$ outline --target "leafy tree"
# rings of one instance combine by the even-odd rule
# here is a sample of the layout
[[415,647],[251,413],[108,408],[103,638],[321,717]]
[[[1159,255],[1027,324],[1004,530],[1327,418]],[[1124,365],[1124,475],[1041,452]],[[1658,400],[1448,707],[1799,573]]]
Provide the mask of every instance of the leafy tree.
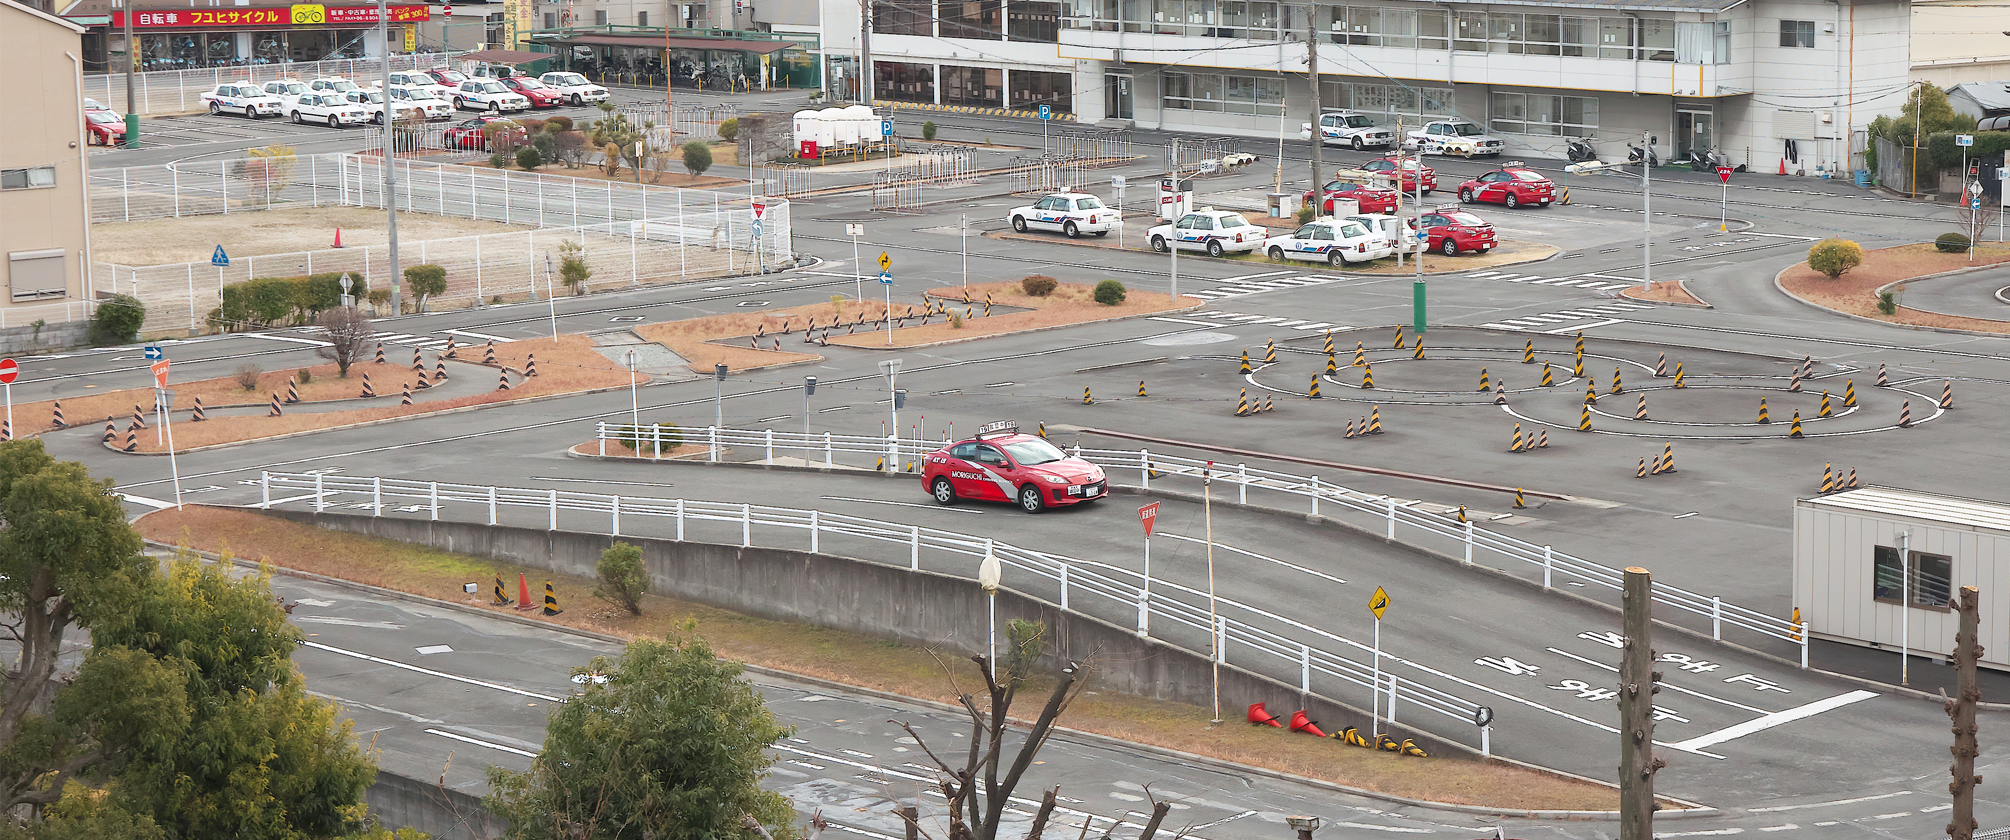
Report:
[[728,142],[733,142],[739,133],[740,125],[739,119],[735,117],[724,120],[718,126],[717,133],[720,138]]
[[685,167],[693,176],[701,175],[713,165],[713,156],[709,145],[698,141],[692,141],[685,144],[682,148],[682,160]]
[[1927,145],[1927,136],[1940,132],[1969,131],[1975,129],[1975,120],[1954,110],[1944,90],[1930,83],[1920,82],[1907,97],[1898,117],[1882,116],[1870,123],[1869,132],[1906,147],[1914,145],[1917,130],[1917,144],[1923,147]]
[[[612,115],[593,122],[590,127],[590,141],[596,147],[602,148],[607,157],[610,177],[615,173],[620,162],[626,162],[631,169],[637,169],[648,152],[647,134],[654,124],[646,121],[640,126],[630,122],[625,114],[614,113],[612,108],[606,107],[609,103],[602,103],[603,111]],[[642,152],[637,151],[637,143],[643,144]],[[607,153],[608,147],[613,147],[612,153]]]
[[90,337],[93,344],[106,345],[127,343],[135,340],[145,319],[146,309],[144,304],[132,295],[115,294],[100,300],[91,322]]
[[1112,279],[1106,279],[1098,283],[1093,290],[1093,298],[1097,303],[1112,306],[1120,304],[1126,300],[1127,294],[1126,287],[1119,281]]
[[648,578],[639,547],[618,541],[602,553],[596,567],[599,584],[592,593],[595,597],[626,610],[632,615],[641,615],[640,600],[648,591]]
[[754,687],[741,676],[742,665],[717,659],[709,645],[687,628],[660,641],[643,639],[630,642],[619,661],[600,656],[575,673],[605,675],[605,681],[588,680],[583,693],[552,709],[543,750],[526,773],[490,766],[488,808],[509,821],[511,840],[632,840],[646,836],[658,840],[753,840],[762,826],[778,833],[787,829],[792,812],[786,798],[759,786],[773,760],[764,749],[794,731],[778,723]]
[[1811,268],[1833,279],[1837,279],[1849,270],[1862,264],[1864,257],[1863,249],[1855,242],[1841,239],[1831,238],[1822,240],[1811,247],[1808,253],[1808,263]]
[[418,307],[423,313],[426,304],[431,298],[446,291],[446,269],[442,266],[429,264],[412,266],[405,269],[404,274],[408,287],[419,299]]
[[561,255],[559,270],[561,280],[575,295],[583,293],[586,283],[591,277],[593,272],[586,262],[584,256],[584,248],[578,241],[568,240],[562,242],[559,250]]
[[[533,171],[545,163],[546,157],[534,140],[532,145],[518,150],[515,157],[516,162],[519,167],[527,171]],[[537,138],[548,140],[548,135],[541,135]]]

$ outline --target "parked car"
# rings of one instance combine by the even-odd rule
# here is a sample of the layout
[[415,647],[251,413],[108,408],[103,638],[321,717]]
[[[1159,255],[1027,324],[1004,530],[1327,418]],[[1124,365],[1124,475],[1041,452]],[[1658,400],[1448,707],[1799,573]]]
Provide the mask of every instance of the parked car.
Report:
[[1404,141],[1404,148],[1422,153],[1469,157],[1481,155],[1500,155],[1505,149],[1505,141],[1490,134],[1475,122],[1458,120],[1442,120],[1425,123],[1422,127],[1410,132]]
[[513,91],[499,81],[484,79],[470,79],[461,83],[452,100],[457,108],[470,108],[492,112],[527,111],[531,106],[529,99]]
[[466,81],[469,77],[457,71],[442,69],[421,71],[420,75],[430,78],[434,83],[442,86],[450,92],[458,88],[462,82]]
[[1270,238],[1261,247],[1272,261],[1292,259],[1326,262],[1329,266],[1339,267],[1347,263],[1365,262],[1393,255],[1394,250],[1379,232],[1354,221],[1334,219],[1310,222],[1291,234]]
[[497,78],[498,81],[529,100],[533,108],[554,108],[564,104],[565,96],[556,90],[529,76],[516,75]]
[[423,89],[442,101],[449,101],[453,89],[458,85],[444,85],[427,73],[420,71],[395,71],[389,74],[389,82],[392,87],[406,87]]
[[237,83],[223,83],[200,95],[212,115],[236,113],[255,119],[282,115],[285,109],[285,101],[250,82]]
[[507,129],[523,134],[521,126],[512,120],[499,116],[485,115],[470,119],[449,128],[444,133],[444,146],[449,149],[474,150],[487,150],[489,146],[489,136],[483,129],[491,123],[507,123]]
[[[1328,145],[1344,145],[1359,151],[1371,146],[1389,148],[1396,143],[1395,131],[1389,127],[1377,125],[1371,118],[1351,110],[1339,110],[1325,113],[1320,116],[1318,128],[1323,142]],[[1313,123],[1301,123],[1301,139],[1311,139]]]
[[1337,219],[1358,223],[1380,234],[1390,248],[1390,253],[1414,254],[1420,251],[1423,245],[1410,221],[1393,215],[1359,213],[1338,216]]
[[1174,223],[1155,226],[1146,232],[1153,251],[1166,252],[1175,247],[1186,250],[1205,250],[1209,255],[1218,257],[1229,252],[1249,253],[1258,250],[1269,237],[1267,229],[1249,223],[1240,213],[1205,207],[1198,211],[1186,214]]
[[260,88],[269,95],[280,98],[284,103],[289,105],[300,95],[309,91],[306,84],[296,79],[282,79],[265,82]]
[[[1322,215],[1330,215],[1336,212],[1335,199],[1345,199],[1354,201],[1359,212],[1393,212],[1397,204],[1398,196],[1393,188],[1376,185],[1374,176],[1364,171],[1342,171],[1321,188],[1317,212]],[[1308,189],[1302,196],[1306,206],[1313,206],[1314,192]]]
[[548,72],[539,77],[539,81],[563,94],[570,105],[578,106],[590,102],[606,101],[609,97],[609,91],[604,87],[592,83],[579,73],[573,72]]
[[381,125],[383,120],[385,97],[381,91],[359,89],[340,93],[344,99],[363,110],[371,123]]
[[453,117],[455,110],[451,103],[433,96],[431,90],[425,87],[393,85],[390,90],[391,98],[395,107],[402,116],[408,108],[420,110],[426,120],[445,120]]
[[1511,208],[1528,205],[1548,207],[1555,196],[1554,186],[1550,179],[1514,160],[1502,168],[1491,171],[1463,183],[1459,191],[1460,200],[1467,203],[1482,202],[1501,203]]
[[1081,193],[1056,193],[1045,196],[1030,206],[1016,208],[1008,212],[1008,220],[1015,231],[1024,232],[1034,229],[1064,232],[1071,239],[1085,232],[1105,237],[1116,225],[1119,217],[1117,211],[1104,205],[1097,196]]
[[104,109],[92,109],[84,111],[85,125],[87,132],[87,142],[92,145],[103,145],[107,146],[122,144],[125,139],[125,122],[121,116]]
[[1455,204],[1422,214],[1419,220],[1426,235],[1427,247],[1451,257],[1465,251],[1487,252],[1498,245],[1494,227]]
[[361,125],[369,121],[368,113],[357,105],[348,101],[342,94],[308,92],[299,95],[288,108],[293,122],[302,124],[312,121],[322,122],[330,127],[338,128],[348,125]]
[[339,77],[323,77],[315,79],[308,83],[308,89],[319,92],[346,93],[357,90],[362,90],[361,86],[345,78]]
[[1434,169],[1424,165],[1416,158],[1402,158],[1399,165],[1398,158],[1384,157],[1364,163],[1359,169],[1394,183],[1400,164],[1401,178],[1400,189],[1407,197],[1417,194],[1417,180],[1422,177],[1422,192],[1427,195],[1437,188]]

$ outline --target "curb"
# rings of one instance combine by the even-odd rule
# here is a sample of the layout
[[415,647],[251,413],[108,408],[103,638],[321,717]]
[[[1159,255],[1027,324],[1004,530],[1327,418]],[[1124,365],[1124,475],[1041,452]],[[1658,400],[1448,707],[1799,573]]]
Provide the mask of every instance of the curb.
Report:
[[[928,343],[887,347],[864,347],[847,344],[836,344],[850,349],[889,351],[912,350],[958,344],[987,339],[1030,334],[1082,326],[1192,312],[1206,307],[1208,301],[1203,301],[1181,308],[1115,316],[1107,318],[1030,328],[1008,332],[949,339]],[[929,292],[938,291],[932,288]]]
[[[1526,819],[1610,820],[1620,818],[1620,811],[1518,810],[1420,800],[1146,744],[1125,741],[1113,737],[1057,725],[1056,729],[1074,738],[1106,746],[1153,754],[1167,759],[1197,763],[1234,772],[1265,776],[1397,804],[1485,816],[1514,816]],[[273,573],[361,591],[376,596],[508,621],[522,626],[554,631],[626,647],[627,639],[514,614],[481,609],[456,602],[439,600],[391,589],[234,557],[233,565],[246,569],[269,568]],[[742,663],[746,670],[775,678],[810,684],[836,692],[858,694],[884,700],[921,705],[941,712],[964,713],[959,706]],[[1663,819],[1714,816],[1719,810],[1666,796],[1658,797],[1690,808],[1656,815]],[[1497,757],[1494,761],[1615,789],[1614,784]],[[171,551],[182,549],[152,540],[143,541],[145,546]],[[220,563],[219,556],[207,552],[194,551],[202,559]]]
[[[1158,256],[1157,252],[1110,248],[1076,240],[1040,238],[1006,229],[984,232],[979,235],[991,239],[1060,244],[1102,250],[1120,254],[1140,254],[1148,256]],[[1440,277],[1512,266],[1524,265],[1553,260],[1563,254],[1563,249],[1557,246],[1532,243],[1555,250],[1543,256],[1488,266],[1422,272],[1424,277]],[[1307,272],[1320,272],[1333,274],[1345,279],[1397,279],[1414,276],[1414,273],[1396,274],[1353,273],[1334,271],[1319,267],[1317,263],[1306,262],[1304,266]],[[1214,263],[1244,266],[1288,266],[1291,262],[1277,263],[1266,261],[1260,263],[1211,257],[1203,253],[1182,255],[1181,259],[1207,260]]]
[[[2010,328],[2003,332],[1990,332],[1952,328],[1919,326],[1891,322],[1845,312],[1828,307],[1799,296],[1786,289],[1783,284],[1784,274],[1806,263],[1802,261],[1783,268],[1774,276],[1773,283],[1776,290],[1789,299],[1821,312],[1862,322],[1909,331],[1959,335],[1984,336],[2000,338],[2010,334]],[[1979,266],[1901,280],[1878,287],[1877,292],[1896,284],[1956,275],[1988,268],[2004,268],[2003,264],[1989,266]],[[1898,308],[1923,314],[1945,315],[1902,306]]]
[[1692,303],[1672,301],[1660,301],[1636,297],[1629,293],[1635,288],[1630,286],[1618,292],[1618,296],[1632,302],[1655,306],[1660,306],[1697,309],[1713,309],[1715,308],[1687,289],[1685,281],[1679,279],[1674,281],[1683,292],[1696,299],[1699,303]]

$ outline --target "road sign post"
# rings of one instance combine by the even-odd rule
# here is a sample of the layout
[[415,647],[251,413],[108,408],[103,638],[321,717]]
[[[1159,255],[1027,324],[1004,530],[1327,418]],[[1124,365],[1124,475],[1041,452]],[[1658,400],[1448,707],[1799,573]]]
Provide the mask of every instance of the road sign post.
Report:
[[[888,347],[893,345],[893,332],[890,295],[893,282],[890,270],[891,261],[889,255],[883,251],[878,259],[881,270],[879,277],[885,296],[885,305],[884,320],[886,325],[887,341]],[[898,430],[897,423],[894,430],[897,435]]]
[[1968,150],[1973,144],[1973,135],[1958,134],[1954,137],[1956,145],[1962,149],[1962,162],[1960,172],[1964,182],[1964,197],[1968,198],[1970,213],[1970,246],[1968,250],[1968,261],[1973,263],[1974,257],[1973,241],[1976,234],[1976,218],[1979,214],[1980,202],[1980,183],[1970,179],[1968,163]]
[[846,233],[853,240],[854,248],[855,300],[862,300],[862,274],[858,249],[859,239],[864,234],[864,224],[846,224]]
[[890,166],[891,157],[893,152],[893,122],[890,118],[881,121],[881,132],[883,140],[883,144],[886,149],[886,158]]
[[0,359],[0,388],[4,388],[4,394],[6,413],[5,415],[9,432],[9,440],[13,432],[13,420],[11,400],[11,384],[18,376],[19,368],[17,362],[10,358]]
[[1043,157],[1048,153],[1048,131],[1047,127],[1053,116],[1051,105],[1043,104],[1038,106],[1038,115],[1042,125],[1043,145]]
[[[897,374],[900,370],[902,359],[896,358],[877,362],[878,368],[888,380],[890,417],[891,421],[891,439],[898,440],[898,411],[902,403],[896,384]],[[897,444],[888,459],[887,472],[899,472]]]
[[1143,572],[1138,617],[1137,630],[1139,637],[1148,637],[1149,626],[1150,541],[1160,506],[1157,501],[1139,508],[1138,513],[1144,532]]
[[1380,734],[1381,695],[1379,642],[1380,626],[1384,614],[1390,604],[1390,598],[1382,587],[1378,586],[1371,597],[1368,606],[1375,619],[1373,639],[1372,691],[1371,704],[1372,734],[1378,739]]
[[1111,178],[1112,187],[1116,203],[1116,210],[1117,214],[1116,223],[1118,235],[1118,250],[1123,251],[1124,216],[1123,205],[1127,182],[1125,176],[1116,175]]
[[1720,232],[1727,232],[1727,212],[1728,182],[1733,171],[1730,166],[1719,166],[1716,171],[1720,179]]

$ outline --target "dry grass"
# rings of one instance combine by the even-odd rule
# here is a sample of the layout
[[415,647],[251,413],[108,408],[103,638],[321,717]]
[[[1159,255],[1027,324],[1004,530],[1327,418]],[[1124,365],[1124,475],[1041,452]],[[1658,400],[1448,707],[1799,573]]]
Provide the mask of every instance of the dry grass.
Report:
[[1637,287],[1628,287],[1620,291],[1620,296],[1636,300],[1701,305],[1707,305],[1688,291],[1681,280],[1652,282],[1644,292]]
[[[178,382],[171,370],[169,381],[178,408],[188,408],[198,396],[207,410],[227,405],[265,404],[275,392],[284,397],[288,378],[297,376],[299,367],[262,372],[257,390],[246,391],[231,377]],[[378,392],[396,395],[399,382],[408,369],[396,364],[378,365],[372,362],[352,365],[348,379],[337,378],[335,365],[331,363],[306,368],[312,380],[297,388],[303,403],[360,397],[364,371],[369,373]],[[136,404],[151,412],[152,388],[135,388],[64,399],[65,420],[72,426],[95,425],[109,418],[127,418]],[[15,405],[16,419],[23,434],[53,429],[54,400]]]
[[1866,251],[1863,263],[1834,281],[1808,267],[1805,262],[1793,266],[1780,276],[1780,285],[1791,295],[1828,309],[1895,324],[2010,334],[2010,322],[1926,312],[1900,306],[1894,316],[1878,313],[1875,289],[1888,284],[1946,271],[2010,262],[2010,250],[2000,246],[1976,245],[1974,263],[1964,254],[1938,252],[1932,244],[1921,243]]
[[[335,229],[340,226],[345,247],[371,246],[378,249],[388,245],[382,211],[350,207],[278,208],[266,211],[92,225],[94,259],[122,265],[141,266],[208,261],[219,242],[234,261],[245,257],[325,249],[333,246]],[[531,229],[532,227],[412,213],[399,213],[399,234],[405,243]],[[275,267],[259,274],[277,276],[288,273]],[[213,285],[215,271],[208,279]]]
[[[590,340],[582,335],[562,335],[555,346],[550,338],[512,342],[497,346],[497,363],[520,372],[530,354],[536,354],[539,376],[512,382],[512,389],[402,406],[394,404],[408,369],[400,369],[376,383],[379,394],[388,394],[392,404],[342,411],[287,414],[277,418],[261,415],[214,417],[202,423],[181,423],[175,428],[178,450],[265,438],[380,420],[414,417],[450,409],[506,402],[531,397],[627,385],[630,373],[594,350]],[[150,437],[142,435],[138,441],[140,452],[166,451]],[[459,354],[464,361],[481,359],[479,348]]]
[[[893,330],[891,345],[883,333],[832,337],[832,343],[861,348],[916,347],[947,341],[1001,335],[1121,317],[1150,314],[1184,308],[1192,303],[1175,303],[1167,294],[1130,289],[1124,302],[1113,307],[1094,302],[1092,284],[1061,283],[1048,297],[1027,296],[1017,282],[973,284],[968,287],[971,304],[962,303],[963,287],[948,287],[929,290],[926,295],[944,302],[951,312],[961,315],[967,308],[975,315],[958,326],[943,321]],[[1026,310],[985,317],[981,315],[987,293],[996,305]]]
[[[486,594],[498,576],[513,597],[518,573],[529,575],[533,585],[550,578],[565,613],[543,621],[626,637],[659,636],[689,620],[723,657],[760,666],[941,703],[954,701],[936,658],[927,650],[806,625],[761,619],[660,596],[646,597],[643,616],[631,617],[589,597],[593,581],[408,544],[322,529],[248,512],[192,506],[149,513],[136,526],[148,538],[267,562],[280,567],[347,579],[436,599],[492,607]],[[1618,804],[1615,790],[1518,769],[1453,760],[1421,760],[1349,747],[1280,730],[1233,724],[1211,728],[1207,709],[1116,694],[1084,694],[1063,719],[1071,728],[1419,799],[1514,809],[1609,810]],[[460,587],[472,580],[486,593],[471,600]],[[1024,696],[1045,697],[1037,685]]]
[[[827,303],[779,310],[727,314],[638,326],[632,330],[646,340],[661,343],[687,360],[694,371],[710,374],[717,363],[725,363],[732,372],[793,362],[822,360],[821,354],[790,351],[790,347],[808,347],[802,341],[803,330],[810,322],[826,326],[841,318],[849,325],[863,313],[868,322],[882,317],[887,308],[882,302],[835,300]],[[778,339],[785,350],[753,349],[743,344],[713,343],[725,339],[745,340],[759,330],[770,336],[761,340],[762,347],[772,347]],[[894,312],[919,311],[919,307],[894,306]],[[787,335],[776,335],[785,327],[793,331]]]

